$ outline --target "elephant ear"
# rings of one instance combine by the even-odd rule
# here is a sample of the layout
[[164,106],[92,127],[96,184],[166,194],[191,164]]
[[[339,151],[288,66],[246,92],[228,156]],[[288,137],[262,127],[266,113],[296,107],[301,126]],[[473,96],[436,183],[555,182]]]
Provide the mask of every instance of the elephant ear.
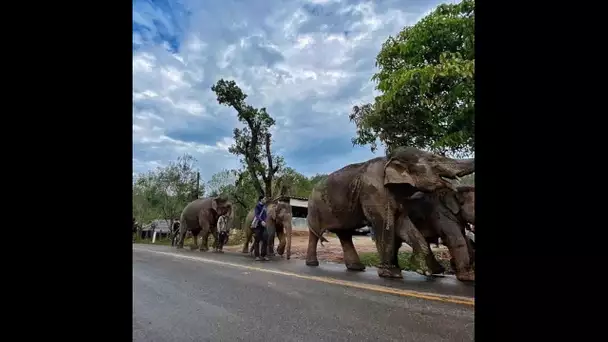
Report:
[[212,204],[211,205],[213,210],[217,212],[217,206],[218,208],[217,199],[213,199],[212,202]]
[[442,197],[442,201],[447,208],[454,214],[458,214],[460,212],[461,206],[460,207],[460,202],[457,197],[457,193],[449,193]]
[[408,172],[406,167],[403,163],[398,160],[394,158],[390,158],[388,162],[385,164],[384,171],[384,185],[408,184],[412,186],[416,186],[416,182]]

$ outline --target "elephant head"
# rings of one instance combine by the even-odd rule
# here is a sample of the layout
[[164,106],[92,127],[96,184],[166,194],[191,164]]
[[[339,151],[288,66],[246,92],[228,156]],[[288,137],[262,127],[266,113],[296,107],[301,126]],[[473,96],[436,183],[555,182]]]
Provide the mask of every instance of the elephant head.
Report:
[[220,197],[214,197],[211,205],[213,210],[217,212],[218,216],[226,215],[228,219],[227,224],[228,227],[231,227],[233,221],[234,215],[232,208],[233,207],[232,202],[227,199]]
[[411,147],[399,147],[392,152],[384,168],[384,185],[388,187],[399,185],[408,185],[415,188],[410,190],[410,195],[416,192],[415,190],[426,192],[431,192],[437,189],[444,188],[449,188],[455,190],[454,186],[448,181],[444,179],[455,179],[475,172],[475,159],[454,159],[423,151],[419,149]]
[[455,192],[446,193],[445,196],[440,197],[440,199],[447,208],[455,215],[459,216],[466,222],[475,225],[475,186],[458,186]]

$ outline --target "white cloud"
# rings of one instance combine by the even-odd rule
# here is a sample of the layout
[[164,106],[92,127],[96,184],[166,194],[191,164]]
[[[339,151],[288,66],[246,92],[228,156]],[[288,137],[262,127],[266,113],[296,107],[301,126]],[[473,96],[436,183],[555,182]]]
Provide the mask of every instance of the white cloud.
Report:
[[212,174],[224,168],[238,167],[238,157],[230,154],[227,149],[232,143],[232,129],[240,126],[232,109],[218,105],[210,86],[221,78],[234,80],[249,95],[248,100],[254,106],[265,107],[278,123],[273,130],[273,150],[285,156],[288,165],[307,174],[332,171],[349,163],[361,161],[372,157],[368,147],[352,147],[350,141],[355,131],[354,125],[348,121],[348,113],[354,104],[372,100],[375,92],[370,79],[375,71],[375,57],[386,38],[397,33],[406,25],[412,24],[437,5],[438,1],[397,1],[307,0],[281,1],[280,7],[274,2],[258,0],[245,1],[227,0],[218,3],[187,0],[182,4],[160,5],[147,1],[135,0],[133,4],[133,139],[134,171],[139,172],[165,164],[183,153],[190,153],[198,159],[203,179],[208,180]]

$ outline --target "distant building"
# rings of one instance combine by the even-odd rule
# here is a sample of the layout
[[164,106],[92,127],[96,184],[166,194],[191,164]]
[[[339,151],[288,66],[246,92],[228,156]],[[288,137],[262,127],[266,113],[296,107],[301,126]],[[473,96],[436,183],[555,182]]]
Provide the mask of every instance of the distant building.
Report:
[[303,197],[291,196],[290,199],[290,204],[292,208],[292,226],[293,230],[307,231],[308,227],[306,222],[306,218],[308,210],[308,198]]
[[[308,211],[308,198],[304,197],[290,196],[290,204],[292,207],[292,226],[293,230],[307,231],[308,229],[306,218]],[[368,234],[371,230],[369,226],[364,226],[356,231],[363,234]]]
[[170,234],[169,221],[164,219],[156,219],[151,222],[143,227],[141,231],[141,238],[152,238],[153,232],[157,232],[157,237],[165,237]]

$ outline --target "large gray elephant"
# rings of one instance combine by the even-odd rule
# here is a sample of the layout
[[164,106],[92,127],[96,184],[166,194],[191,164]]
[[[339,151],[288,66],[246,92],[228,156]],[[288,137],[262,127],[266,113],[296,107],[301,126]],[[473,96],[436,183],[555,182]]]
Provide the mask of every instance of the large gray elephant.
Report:
[[[446,244],[452,257],[452,263],[458,279],[464,281],[475,281],[475,274],[471,267],[474,262],[474,247],[466,236],[465,231],[469,223],[475,224],[475,188],[471,186],[460,186],[454,191],[450,189],[441,189],[431,193],[416,193],[410,198],[409,211],[409,217],[411,221],[424,237],[428,244],[437,243],[439,238]],[[428,267],[435,273],[440,273],[444,270],[434,257],[429,262]],[[401,243],[397,241],[397,249]],[[408,240],[403,241],[410,244]]]
[[[288,199],[284,198],[272,200],[267,203],[267,216],[266,221],[268,236],[268,255],[274,255],[274,245],[275,235],[279,240],[279,245],[276,252],[281,256],[286,252],[286,259],[290,259],[291,253],[292,231],[292,209]],[[242,252],[249,253],[249,247],[253,234],[251,227],[254,215],[254,209],[251,209],[246,217],[244,229],[246,234]]]
[[198,234],[202,233],[202,239],[199,251],[208,251],[208,238],[210,233],[212,233],[216,242],[218,237],[217,228],[217,222],[220,215],[227,215],[228,219],[227,225],[232,226],[233,218],[232,202],[227,199],[219,197],[209,197],[195,200],[191,202],[184,208],[180,217],[179,238],[177,244],[177,248],[183,248],[186,232],[191,231],[193,238],[193,244],[190,248],[196,249],[198,245]]
[[349,165],[330,174],[326,180],[315,186],[309,199],[307,221],[309,228],[309,238],[306,262],[307,266],[318,266],[317,249],[318,240],[328,241],[321,236],[326,230],[336,234],[340,240],[347,270],[364,270],[365,266],[361,262],[352,241],[353,232],[369,221],[376,234],[376,245],[380,259],[377,272],[380,277],[402,278],[401,270],[395,262],[397,233],[403,241],[408,238],[414,251],[413,260],[419,273],[432,274],[427,265],[429,258],[434,258],[426,241],[420,232],[408,221],[408,198],[418,191],[430,192],[443,188],[455,188],[445,178],[454,179],[474,172],[474,159],[459,160],[441,156],[411,147],[401,147],[394,150],[390,156],[374,158],[365,162]]

